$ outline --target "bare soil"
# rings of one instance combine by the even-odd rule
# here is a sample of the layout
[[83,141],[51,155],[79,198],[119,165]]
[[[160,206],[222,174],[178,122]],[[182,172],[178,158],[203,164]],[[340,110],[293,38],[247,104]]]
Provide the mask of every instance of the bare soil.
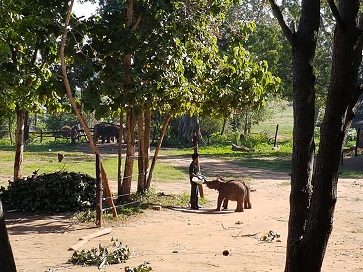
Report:
[[[219,174],[225,177],[242,177],[248,180],[253,190],[251,195],[252,209],[239,213],[234,212],[236,202],[230,202],[229,209],[219,212],[215,212],[217,192],[204,187],[204,195],[210,202],[200,210],[191,210],[187,207],[163,208],[159,210],[147,210],[142,214],[125,222],[112,223],[112,233],[92,239],[79,249],[90,249],[102,243],[109,244],[112,236],[127,244],[131,251],[131,257],[125,264],[113,265],[99,269],[95,267],[81,267],[66,263],[73,253],[68,249],[82,237],[98,231],[92,224],[72,224],[71,214],[41,215],[7,214],[6,220],[17,267],[19,272],[60,271],[124,271],[125,266],[138,266],[146,261],[156,271],[167,272],[198,271],[221,272],[244,271],[255,272],[284,270],[289,207],[290,176],[286,173],[280,173],[255,169],[250,169],[217,160],[207,160],[201,157],[202,171],[208,177],[213,178]],[[354,272],[363,271],[363,179],[340,179],[338,187],[338,199],[335,212],[334,226],[324,260],[322,271],[329,272],[347,271]],[[166,194],[188,192],[190,188],[187,176],[184,180],[173,183],[167,182],[151,184],[155,189]],[[353,158],[346,158],[343,167],[362,171],[363,156]],[[270,231],[281,233],[280,241],[261,241],[261,237]],[[188,168],[190,160],[164,158],[164,162]],[[229,253],[228,257],[222,254],[226,249]],[[117,187],[114,181],[111,186]]]

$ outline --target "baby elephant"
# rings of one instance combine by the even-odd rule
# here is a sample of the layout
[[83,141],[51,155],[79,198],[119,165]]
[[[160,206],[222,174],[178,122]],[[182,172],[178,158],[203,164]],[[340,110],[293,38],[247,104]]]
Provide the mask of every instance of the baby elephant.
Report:
[[223,179],[219,178],[211,181],[206,181],[205,185],[206,184],[208,188],[217,190],[219,192],[216,211],[221,211],[222,200],[223,202],[223,208],[226,209],[228,205],[228,200],[237,201],[237,205],[236,212],[243,212],[245,207],[247,210],[252,208],[250,200],[250,188],[248,184],[244,181],[238,180],[231,180],[227,181]]

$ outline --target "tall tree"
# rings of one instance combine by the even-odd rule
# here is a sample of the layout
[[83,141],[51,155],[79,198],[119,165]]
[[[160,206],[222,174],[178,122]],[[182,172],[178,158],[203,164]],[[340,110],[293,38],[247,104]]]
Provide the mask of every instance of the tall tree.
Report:
[[294,127],[291,184],[289,229],[285,271],[314,271],[320,271],[328,242],[333,226],[333,218],[337,196],[338,171],[344,139],[354,114],[353,108],[362,90],[358,83],[358,69],[361,62],[362,48],[362,23],[359,19],[360,0],[337,1],[338,5],[332,0],[328,1],[332,13],[336,22],[333,44],[332,68],[325,113],[321,129],[319,150],[314,164],[314,156],[315,147],[313,134],[314,128],[315,88],[315,77],[313,66],[320,21],[321,1],[309,0],[301,1],[300,17],[297,29],[289,28],[284,20],[283,13],[273,0],[269,1],[284,33],[292,48],[294,112]]
[[46,5],[41,1],[34,1],[30,3],[26,1],[17,0],[1,3],[4,25],[0,34],[0,42],[2,50],[6,52],[1,59],[1,65],[3,69],[0,71],[2,80],[1,82],[2,90],[6,92],[6,97],[9,97],[8,104],[5,104],[5,108],[11,109],[17,114],[16,152],[14,166],[14,179],[19,179],[22,175],[22,168],[24,137],[24,127],[26,124],[27,111],[37,111],[42,107],[39,102],[39,89],[43,81],[50,76],[49,68],[55,61],[57,54],[57,40],[60,34],[60,20],[66,9],[63,1],[55,0]]

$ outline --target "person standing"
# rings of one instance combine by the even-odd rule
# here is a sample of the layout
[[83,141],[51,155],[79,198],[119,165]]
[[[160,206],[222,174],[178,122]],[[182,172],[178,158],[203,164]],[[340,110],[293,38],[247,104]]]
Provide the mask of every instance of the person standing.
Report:
[[192,177],[197,177],[200,175],[199,170],[199,154],[197,153],[193,153],[192,156],[192,161],[189,167],[189,175],[190,179],[191,189],[190,199],[191,209],[196,210],[200,208],[200,206],[198,206],[198,184],[192,180],[194,178]]

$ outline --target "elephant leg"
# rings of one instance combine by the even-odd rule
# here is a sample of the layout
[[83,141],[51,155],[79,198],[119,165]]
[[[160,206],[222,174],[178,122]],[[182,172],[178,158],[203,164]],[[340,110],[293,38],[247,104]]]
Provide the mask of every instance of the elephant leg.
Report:
[[250,200],[250,191],[249,187],[246,186],[246,193],[244,203],[244,208],[246,209],[250,209],[252,208]]
[[228,200],[226,197],[223,201],[223,209],[228,209]]
[[224,198],[224,197],[219,194],[217,202],[217,206],[216,211],[220,211],[221,209],[222,202]]
[[244,212],[243,203],[244,202],[243,199],[244,198],[240,199],[237,201],[237,206],[235,211],[238,212]]

